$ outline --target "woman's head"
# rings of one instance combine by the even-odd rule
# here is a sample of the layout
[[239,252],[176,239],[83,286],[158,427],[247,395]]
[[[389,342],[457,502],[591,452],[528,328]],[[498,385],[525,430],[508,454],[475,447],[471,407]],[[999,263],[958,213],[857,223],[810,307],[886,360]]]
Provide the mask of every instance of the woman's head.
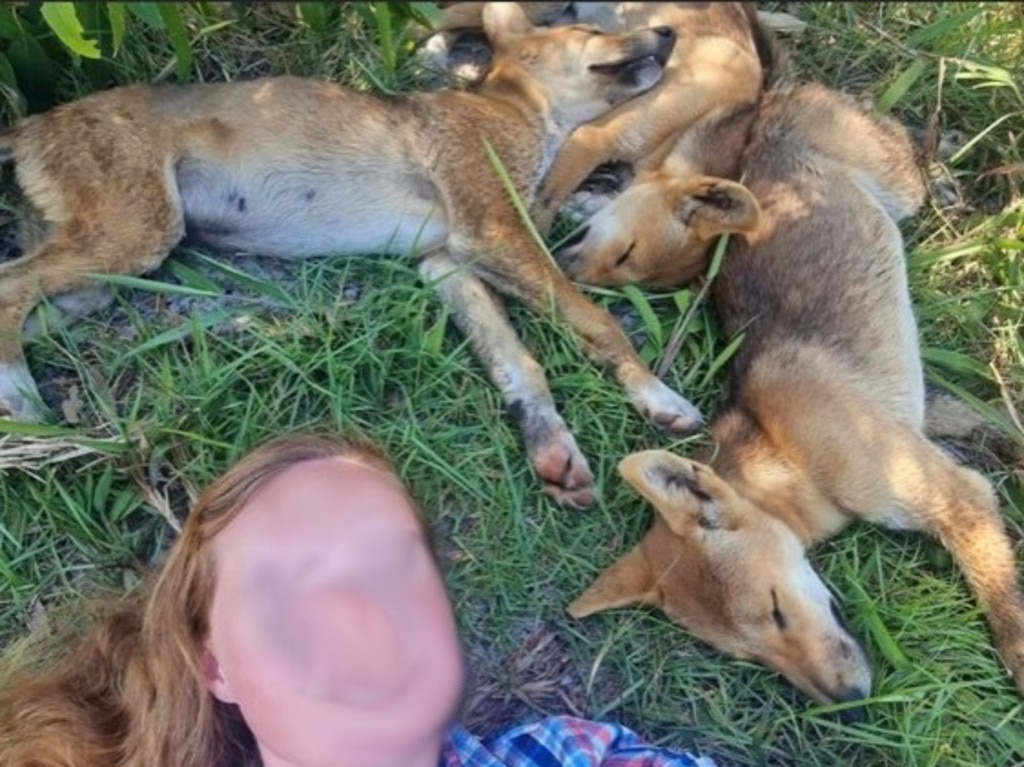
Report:
[[303,435],[274,440],[250,453],[209,486],[196,503],[153,588],[144,618],[144,645],[155,666],[151,681],[155,698],[183,710],[151,713],[180,723],[186,710],[197,712],[175,738],[188,740],[207,759],[235,737],[231,724],[236,705],[267,762],[310,765],[337,759],[342,747],[350,757],[416,741],[438,736],[457,706],[463,683],[462,663],[452,614],[419,511],[385,456],[373,446],[329,436]]

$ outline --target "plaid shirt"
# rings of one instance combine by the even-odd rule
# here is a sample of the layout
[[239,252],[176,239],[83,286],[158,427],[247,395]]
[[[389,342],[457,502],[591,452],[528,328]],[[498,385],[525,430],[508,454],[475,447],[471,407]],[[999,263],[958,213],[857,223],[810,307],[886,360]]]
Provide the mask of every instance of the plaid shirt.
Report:
[[715,767],[712,760],[645,744],[636,733],[622,726],[585,720],[567,716],[547,718],[536,723],[518,726],[485,741],[480,740],[458,725],[450,731],[442,752],[439,767]]

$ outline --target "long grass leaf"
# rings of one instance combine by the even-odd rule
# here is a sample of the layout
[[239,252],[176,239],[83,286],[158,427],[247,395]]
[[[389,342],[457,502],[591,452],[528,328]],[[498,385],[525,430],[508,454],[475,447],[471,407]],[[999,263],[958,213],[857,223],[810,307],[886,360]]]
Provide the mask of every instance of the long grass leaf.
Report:
[[905,95],[924,72],[926,68],[925,61],[915,60],[903,70],[895,80],[877,100],[876,105],[877,112],[884,114],[888,113],[897,102]]
[[192,63],[193,57],[191,43],[181,10],[183,4],[172,2],[162,2],[157,4],[160,15],[163,21],[175,52],[178,80],[183,83],[188,82],[191,78]]
[[146,341],[134,347],[124,355],[124,359],[129,359],[165,345],[176,343],[188,337],[198,330],[204,330],[229,321],[234,317],[235,313],[225,310],[215,310],[194,317],[188,321],[157,334]]
[[111,29],[113,54],[115,55],[120,51],[125,38],[126,24],[126,11],[124,2],[111,1],[106,3],[106,8]]
[[512,202],[522,222],[533,238],[537,246],[555,268],[559,268],[531,217],[526,205],[511,179],[504,164],[493,147],[488,141],[484,140],[485,151],[491,164]]
[[218,290],[201,289],[184,285],[169,283],[126,275],[91,273],[86,273],[86,276],[97,282],[128,288],[150,292],[191,296],[196,297],[218,297],[222,292]]

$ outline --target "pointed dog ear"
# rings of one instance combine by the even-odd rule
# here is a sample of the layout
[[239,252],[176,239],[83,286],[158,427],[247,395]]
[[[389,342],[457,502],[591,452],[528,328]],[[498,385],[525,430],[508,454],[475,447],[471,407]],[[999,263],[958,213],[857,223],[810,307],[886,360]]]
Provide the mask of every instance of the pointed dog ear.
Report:
[[761,223],[761,209],[754,195],[742,184],[719,178],[703,177],[697,181],[687,183],[681,191],[676,206],[676,214],[700,239],[705,240],[726,233],[753,234]]
[[683,537],[692,534],[696,525],[707,530],[722,528],[725,524],[724,514],[718,503],[702,486],[697,472],[713,473],[712,469],[664,451],[652,450],[632,454],[623,459],[618,468],[620,475],[644,497],[652,503],[674,534]]
[[534,27],[529,18],[517,2],[487,2],[483,9],[482,19],[484,32],[493,45],[498,47],[519,37],[528,34],[533,31]]
[[636,604],[661,605],[661,596],[655,587],[655,582],[641,545],[637,545],[603,572],[581,595],[568,606],[567,611],[573,617],[579,619],[601,611]]

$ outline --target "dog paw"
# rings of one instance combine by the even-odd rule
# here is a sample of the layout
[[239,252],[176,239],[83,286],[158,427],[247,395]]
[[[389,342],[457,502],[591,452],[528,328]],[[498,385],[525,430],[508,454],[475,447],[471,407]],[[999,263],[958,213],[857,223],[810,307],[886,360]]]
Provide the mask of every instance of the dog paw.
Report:
[[652,377],[649,382],[631,391],[630,395],[635,406],[645,417],[659,427],[669,432],[681,434],[692,432],[703,425],[704,420],[699,410],[690,402],[657,379]]
[[590,507],[595,503],[596,499],[592,473],[585,458],[579,450],[572,434],[565,430],[562,434],[554,435],[545,444],[536,446],[531,455],[533,465],[544,485],[544,491],[558,503],[564,507],[581,509]]
[[545,492],[561,505],[572,508],[586,508],[593,505],[596,499],[593,483],[594,478],[586,459],[578,447],[574,437],[558,414],[551,409],[541,407],[530,412],[520,405],[511,409],[513,415],[519,424],[532,465],[544,485]]

